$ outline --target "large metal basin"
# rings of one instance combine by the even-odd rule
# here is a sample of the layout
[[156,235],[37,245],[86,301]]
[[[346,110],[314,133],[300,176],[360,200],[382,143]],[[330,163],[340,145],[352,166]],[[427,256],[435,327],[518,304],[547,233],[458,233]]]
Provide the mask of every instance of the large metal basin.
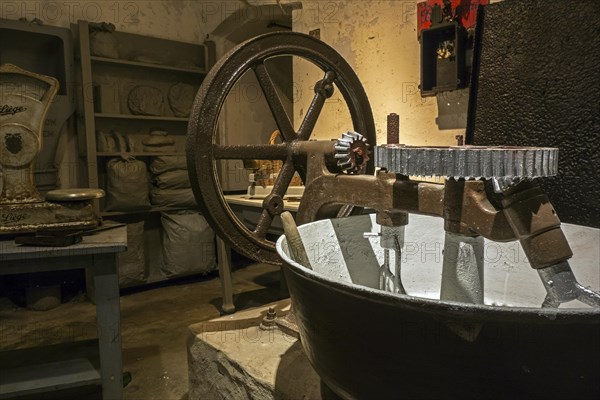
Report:
[[[501,244],[486,242],[485,305],[439,301],[442,254],[444,233],[441,219],[411,215],[407,231],[402,277],[409,296],[389,293],[377,289],[379,266],[384,259],[377,239],[363,239],[363,232],[378,231],[372,215],[314,222],[299,227],[313,270],[301,266],[289,258],[285,237],[281,237],[277,243],[306,354],[326,385],[341,397],[349,399],[423,399],[438,398],[449,399],[600,398],[600,309],[592,309],[580,303],[572,305],[579,308],[540,309],[545,292],[536,272],[531,269],[517,243]],[[563,224],[563,228],[575,252],[571,265],[579,281],[598,291],[600,277],[599,230]]]

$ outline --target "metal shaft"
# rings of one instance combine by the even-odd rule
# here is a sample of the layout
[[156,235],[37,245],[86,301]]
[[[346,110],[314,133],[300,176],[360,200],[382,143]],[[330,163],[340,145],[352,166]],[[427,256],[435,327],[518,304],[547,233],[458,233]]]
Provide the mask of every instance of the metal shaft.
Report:
[[458,301],[468,303],[483,304],[484,300],[484,239],[480,236],[473,237],[446,232],[443,257],[443,266],[440,299],[445,300]]
[[[405,225],[391,226],[381,225],[381,234],[380,245],[384,250],[384,263],[381,270],[380,283],[384,275],[392,279],[391,291],[397,293],[406,294],[406,291],[402,283],[401,274],[401,253],[404,242],[405,230]],[[394,254],[394,260],[393,277],[391,273],[391,267],[390,254],[393,250]],[[380,213],[378,217],[380,221],[384,218]]]
[[387,117],[387,144],[396,144],[400,143],[399,135],[400,123],[399,115],[395,113],[390,113]]

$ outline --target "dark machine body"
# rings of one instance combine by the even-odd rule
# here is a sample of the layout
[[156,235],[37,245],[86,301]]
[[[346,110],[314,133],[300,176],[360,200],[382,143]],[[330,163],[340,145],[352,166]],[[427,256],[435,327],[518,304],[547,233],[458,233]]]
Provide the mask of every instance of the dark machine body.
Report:
[[[568,263],[573,254],[562,230],[560,220],[547,194],[539,187],[537,179],[556,175],[558,144],[539,148],[490,146],[414,147],[391,144],[376,147],[373,117],[363,88],[349,65],[329,46],[309,36],[295,33],[273,33],[252,39],[234,48],[208,74],[196,98],[188,132],[188,164],[195,196],[215,231],[241,253],[262,262],[282,263],[303,347],[325,385],[338,396],[349,399],[388,398],[598,398],[600,394],[600,295],[578,283]],[[284,211],[283,197],[295,170],[302,178],[306,186],[296,219],[299,225],[318,220],[338,209],[337,217],[346,217],[363,208],[373,209],[382,231],[398,229],[409,223],[411,213],[444,218],[444,233],[468,240],[519,241],[531,266],[538,272],[547,295],[540,308],[505,307],[465,302],[419,298],[332,280],[297,262],[284,252],[275,253],[275,244],[267,239],[268,228]],[[253,71],[285,140],[278,145],[225,145],[218,143],[218,116],[229,92],[242,73]],[[250,228],[236,217],[221,193],[216,163],[224,159],[250,160],[258,158],[283,161],[283,167],[263,205],[262,215],[255,228]],[[323,70],[323,79],[315,83],[313,100],[297,133],[293,128],[264,65],[266,58],[284,55],[303,57]],[[337,141],[309,141],[326,99],[333,94],[334,83],[348,105],[354,129]],[[461,337],[448,326],[454,324],[477,331],[472,338]],[[594,308],[558,309],[560,304],[576,299]],[[446,177],[443,185],[413,179],[413,175]],[[409,162],[423,156],[417,166]],[[375,166],[383,169],[373,176]]]

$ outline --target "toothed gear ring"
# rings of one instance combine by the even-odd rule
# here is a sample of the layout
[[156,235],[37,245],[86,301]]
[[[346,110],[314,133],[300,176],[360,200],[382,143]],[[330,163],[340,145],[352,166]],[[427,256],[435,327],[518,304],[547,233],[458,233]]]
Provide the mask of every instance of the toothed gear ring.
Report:
[[367,142],[366,138],[357,132],[350,131],[342,134],[342,138],[337,140],[335,147],[335,158],[338,160],[337,165],[349,174],[359,174],[364,173],[368,162],[370,159],[370,146]]
[[425,147],[398,145],[383,145],[375,147],[375,165],[391,172],[407,175],[418,176],[435,176],[461,178],[520,178],[529,179],[556,175],[558,171],[558,148],[516,147],[500,146],[496,147],[478,146]]

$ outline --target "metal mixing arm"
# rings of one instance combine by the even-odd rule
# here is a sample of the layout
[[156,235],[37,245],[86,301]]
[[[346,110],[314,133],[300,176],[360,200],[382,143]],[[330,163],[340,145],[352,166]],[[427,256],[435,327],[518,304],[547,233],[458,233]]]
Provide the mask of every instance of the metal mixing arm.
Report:
[[577,281],[567,260],[560,263],[537,270],[547,292],[546,297],[541,307],[557,307],[561,304],[574,300],[578,300],[588,305],[595,307],[600,307],[600,293],[591,290],[583,286]]
[[[543,307],[555,306],[576,299],[593,306],[600,306],[600,294],[585,288],[576,281],[567,261],[572,257],[572,252],[561,228],[561,224],[546,194],[531,181],[535,178],[556,175],[558,149],[546,148],[477,147],[473,146],[443,147],[413,147],[397,145],[375,147],[375,164],[385,169],[376,176],[353,176],[328,173],[324,166],[323,155],[308,156],[306,198],[310,199],[301,205],[298,212],[298,221],[302,223],[314,220],[322,207],[332,204],[353,204],[376,209],[379,217],[388,214],[414,213],[444,217],[446,231],[458,243],[482,242],[481,237],[500,242],[519,240],[532,267],[538,270],[548,294]],[[473,289],[475,293],[456,293],[452,290],[444,290],[446,282],[451,286],[451,280],[442,280],[444,299],[458,301],[467,295],[468,299],[477,294],[478,302],[482,302],[483,281],[482,266],[478,264],[480,285]],[[445,185],[439,185],[410,180],[407,175],[446,176]],[[406,222],[398,223],[377,220],[379,224],[387,227],[400,226]],[[444,268],[457,268],[456,263],[444,263]],[[443,276],[455,276],[457,271],[444,271]]]
[[538,187],[529,182],[514,183],[495,180],[494,185],[495,191],[501,193],[504,212],[508,220],[519,240],[532,267],[536,269],[546,290],[547,295],[541,307],[557,307],[561,304],[574,300],[578,300],[591,306],[600,307],[600,294],[584,287],[577,281],[568,261],[573,254],[560,226],[560,222],[553,207],[545,193]]

